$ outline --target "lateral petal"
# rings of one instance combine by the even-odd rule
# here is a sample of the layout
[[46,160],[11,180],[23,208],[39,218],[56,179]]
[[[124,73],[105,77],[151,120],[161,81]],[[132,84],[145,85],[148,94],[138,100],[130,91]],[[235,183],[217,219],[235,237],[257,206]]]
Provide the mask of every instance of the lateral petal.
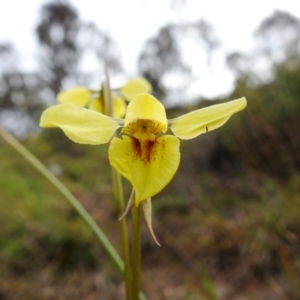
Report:
[[94,99],[89,103],[88,108],[95,111],[102,113],[104,113],[104,109],[102,101],[102,99],[98,97]]
[[115,131],[122,126],[122,120],[114,119],[97,112],[87,109],[78,106],[70,103],[63,104],[59,104],[46,109],[43,113],[40,120],[40,126],[45,128],[52,127],[60,127],[68,137],[75,142],[85,144],[103,144],[109,142]]
[[135,191],[135,201],[136,207],[142,201],[153,196],[162,190],[167,185],[174,175],[178,167],[180,159],[179,145],[179,141],[176,137],[169,135],[163,135],[155,140],[154,144],[151,147],[150,153],[148,152],[150,148],[146,146],[145,154],[142,149],[140,151],[136,144],[138,140],[123,135],[123,139],[117,138],[112,139],[109,149],[109,157],[110,163],[117,171],[131,182]]
[[57,95],[57,99],[59,103],[72,103],[79,106],[85,107],[88,103],[89,100],[91,96],[91,93],[87,88],[83,87],[77,87],[72,89],[71,89],[61,92]]
[[220,127],[235,113],[245,108],[247,104],[245,97],[225,103],[213,105],[205,108],[194,111],[171,120],[169,120],[169,128],[173,131],[174,135],[181,139],[190,139],[195,137],[201,134],[206,132],[211,131]]
[[113,111],[114,117],[119,118],[124,118],[126,111],[126,104],[124,100],[122,98],[118,97],[114,97],[113,100]]

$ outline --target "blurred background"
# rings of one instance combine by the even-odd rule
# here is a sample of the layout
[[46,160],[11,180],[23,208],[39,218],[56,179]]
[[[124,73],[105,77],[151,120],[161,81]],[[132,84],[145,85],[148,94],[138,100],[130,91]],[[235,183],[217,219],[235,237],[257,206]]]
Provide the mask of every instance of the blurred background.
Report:
[[[107,62],[113,87],[119,87],[132,77],[143,76],[153,85],[153,94],[165,104],[169,118],[209,105],[245,96],[248,101],[247,109],[232,117],[224,127],[201,137],[180,143],[182,159],[178,171],[169,185],[153,199],[154,228],[162,247],[156,247],[145,227],[143,233],[142,287],[148,299],[256,299],[300,299],[300,100],[300,12],[295,1],[258,2],[176,0],[48,1],[30,0],[21,2],[16,0],[0,4],[0,126],[15,135],[27,147],[71,190],[119,249],[118,223],[111,182],[111,173],[107,156],[107,146],[88,146],[71,143],[58,129],[40,130],[38,124],[40,115],[45,108],[56,103],[56,94],[62,90],[80,85],[98,89],[103,79],[103,60]],[[0,299],[123,299],[123,282],[104,252],[81,220],[52,186],[4,142],[0,139]],[[125,181],[125,197],[129,196],[131,186]]]

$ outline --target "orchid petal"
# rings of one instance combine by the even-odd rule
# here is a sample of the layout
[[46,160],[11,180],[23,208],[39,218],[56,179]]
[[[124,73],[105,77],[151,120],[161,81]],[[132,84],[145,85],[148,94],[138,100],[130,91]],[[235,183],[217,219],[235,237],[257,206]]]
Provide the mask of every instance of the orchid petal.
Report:
[[142,144],[136,139],[123,136],[123,139],[117,138],[112,139],[109,149],[109,157],[110,163],[117,171],[131,182],[135,191],[135,203],[137,207],[141,201],[142,201],[153,196],[162,190],[170,181],[174,175],[178,167],[180,159],[179,145],[179,141],[176,137],[169,135],[164,135],[153,141],[145,141],[149,144]]
[[152,88],[149,82],[146,80],[142,78],[135,78],[130,80],[121,88],[121,92],[124,97],[128,100],[131,100],[136,96],[141,93],[151,93],[152,89]]
[[68,137],[75,142],[85,144],[103,144],[109,142],[109,141],[117,129],[122,126],[122,120],[114,119],[94,111],[86,109],[70,103],[66,103],[53,106],[45,110],[41,116],[40,125],[42,127],[60,127]]
[[201,134],[206,132],[211,131],[220,127],[235,113],[245,108],[247,103],[246,99],[244,97],[239,99],[225,103],[215,105],[194,111],[171,120],[169,120],[169,128],[173,131],[174,135],[181,139],[190,139],[195,137]]
[[72,103],[79,106],[84,107],[87,105],[89,100],[91,96],[91,93],[87,88],[83,87],[77,87],[72,89],[64,91],[58,94],[57,97],[58,102],[63,103]]
[[98,97],[98,98],[93,99],[90,103],[88,107],[89,109],[102,113],[104,113],[104,109],[102,101],[102,99]]
[[[125,102],[122,98],[118,97],[114,97],[113,100],[113,116],[116,118],[123,118],[126,112],[126,106]],[[89,106],[89,108],[93,110],[104,114],[105,113],[102,99],[98,97],[99,98],[94,99],[91,102]]]
[[129,104],[127,108],[125,119],[125,127],[129,123],[138,119],[145,119],[158,121],[167,127],[167,121],[165,109],[162,103],[155,98],[151,95],[147,94],[140,94],[134,98]]
[[115,118],[123,118],[126,112],[126,104],[124,100],[122,98],[118,97],[114,97],[113,100],[113,113]]

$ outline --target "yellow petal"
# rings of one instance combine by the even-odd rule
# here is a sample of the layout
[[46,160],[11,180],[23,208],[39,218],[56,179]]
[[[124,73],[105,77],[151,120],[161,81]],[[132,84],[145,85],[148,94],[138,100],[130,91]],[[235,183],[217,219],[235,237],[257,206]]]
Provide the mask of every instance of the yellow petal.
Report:
[[121,92],[124,97],[128,100],[131,100],[140,93],[151,93],[152,89],[151,84],[146,80],[142,78],[134,78],[129,81],[121,88]]
[[94,111],[83,108],[70,103],[66,103],[53,106],[45,110],[41,116],[40,125],[42,127],[60,127],[68,137],[75,142],[85,144],[102,144],[106,143],[110,140],[117,128],[121,127],[120,121],[109,117]]
[[90,103],[89,107],[90,109],[98,112],[103,113],[104,111],[102,100],[98,97],[98,98],[93,99]]
[[149,198],[161,191],[169,182],[174,175],[178,167],[180,159],[179,145],[179,141],[176,137],[169,135],[165,135],[156,139],[152,144],[144,145],[145,146],[144,150],[139,150],[138,140],[124,136],[123,139],[117,138],[112,139],[109,149],[109,156],[110,164],[121,174],[131,182],[135,191],[135,204],[139,205],[140,202]]
[[76,105],[81,106],[83,107],[87,105],[91,95],[91,93],[87,88],[83,87],[77,87],[72,89],[64,91],[58,94],[57,97],[58,102],[63,103],[72,103]]
[[123,118],[125,116],[126,110],[126,106],[125,102],[122,98],[118,97],[115,97],[113,100],[113,109],[114,117],[117,118]]
[[245,97],[225,103],[215,105],[194,111],[171,120],[169,120],[169,128],[173,131],[174,135],[181,139],[190,139],[195,137],[203,133],[211,131],[220,127],[235,113],[245,108],[247,103]]
[[129,123],[138,119],[145,119],[158,121],[167,127],[167,121],[165,109],[161,102],[159,102],[156,98],[149,94],[140,94],[134,98],[129,104],[127,108],[125,119],[125,127]]
[[[124,116],[126,112],[126,106],[125,101],[121,98],[119,97],[115,97],[113,100],[113,109],[114,117],[119,118],[125,117]],[[102,99],[98,97],[90,102],[89,108],[96,111],[104,114],[104,108]]]

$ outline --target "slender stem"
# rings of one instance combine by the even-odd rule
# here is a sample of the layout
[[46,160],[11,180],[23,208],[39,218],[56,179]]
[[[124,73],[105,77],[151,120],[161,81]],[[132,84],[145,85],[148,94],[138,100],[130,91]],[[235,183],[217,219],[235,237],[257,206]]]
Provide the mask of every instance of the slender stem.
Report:
[[124,263],[115,249],[103,232],[85,209],[71,193],[42,163],[11,135],[2,129],[0,127],[0,136],[13,148],[18,152],[50,182],[59,191],[85,222],[96,236],[99,242],[102,246],[111,259],[114,264],[120,273],[123,273],[124,267]]
[[[119,226],[121,238],[122,251],[123,255],[124,265],[124,272],[126,291],[126,299],[131,300],[132,298],[131,284],[132,280],[132,275],[130,267],[130,262],[129,243],[126,218],[122,218],[119,222]],[[116,170],[112,168],[113,181],[115,194],[118,206],[118,214],[120,218],[123,214],[124,208],[124,201],[122,181],[120,175]]]
[[113,117],[114,112],[113,111],[113,101],[111,93],[110,82],[110,80],[107,67],[105,63],[104,65],[105,79],[105,81],[103,85],[104,103],[104,113],[109,116]]
[[[131,287],[132,283],[132,275],[130,261],[129,244],[127,224],[126,218],[122,218],[119,222],[119,227],[121,239],[122,251],[124,263],[124,276],[126,295],[126,300],[132,300],[132,291]],[[124,211],[124,197],[122,181],[121,175],[112,167],[113,186],[114,186],[115,197],[117,201],[118,209],[118,214],[120,218]],[[103,85],[103,93],[105,108],[104,106],[105,111],[109,116],[113,117],[113,101],[111,93],[108,71],[106,65],[104,65],[105,75],[105,81]]]
[[134,204],[134,206],[132,210],[132,227],[133,225],[132,231],[133,235],[132,248],[132,271],[133,275],[132,290],[133,295],[132,299],[135,300],[139,299],[140,283],[141,261],[141,211],[140,204],[137,208]]

